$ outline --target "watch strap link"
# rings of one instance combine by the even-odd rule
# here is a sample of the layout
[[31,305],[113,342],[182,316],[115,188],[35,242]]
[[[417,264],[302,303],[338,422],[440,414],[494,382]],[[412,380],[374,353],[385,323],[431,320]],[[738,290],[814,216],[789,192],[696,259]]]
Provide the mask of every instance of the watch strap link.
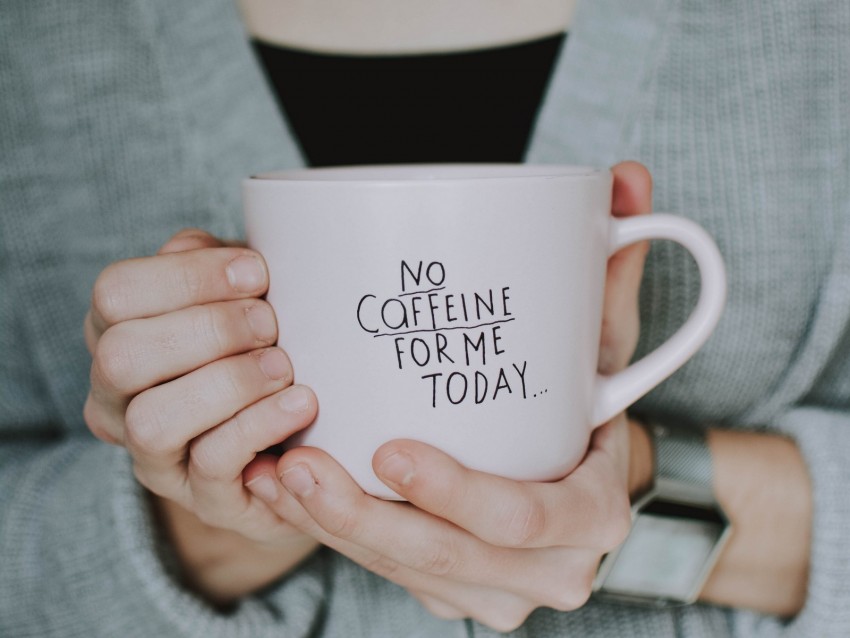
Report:
[[705,433],[702,429],[688,428],[673,429],[662,425],[652,424],[656,470],[656,478],[669,479],[684,482],[712,490],[712,462],[707,447]]
[[713,476],[711,456],[706,441],[705,431],[693,428],[669,428],[663,425],[651,424],[651,430],[655,461],[655,490],[659,489],[671,495],[677,495],[684,500],[705,505],[716,505],[713,487]]

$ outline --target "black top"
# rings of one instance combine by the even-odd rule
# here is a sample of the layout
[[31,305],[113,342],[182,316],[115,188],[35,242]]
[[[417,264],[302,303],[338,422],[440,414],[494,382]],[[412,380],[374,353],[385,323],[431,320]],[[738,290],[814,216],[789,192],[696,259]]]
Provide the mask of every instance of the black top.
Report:
[[521,162],[545,88],[565,36],[561,34],[526,43],[466,52],[413,55],[374,56],[318,54],[255,42],[255,47],[288,120],[310,166],[387,163],[436,162]]

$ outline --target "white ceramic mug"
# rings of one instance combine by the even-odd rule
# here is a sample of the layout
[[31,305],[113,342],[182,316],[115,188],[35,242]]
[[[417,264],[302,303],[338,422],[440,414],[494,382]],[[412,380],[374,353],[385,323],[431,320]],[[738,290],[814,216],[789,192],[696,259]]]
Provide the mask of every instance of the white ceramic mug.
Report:
[[[248,243],[266,258],[270,274],[268,299],[278,316],[280,343],[291,357],[297,381],[313,388],[321,405],[316,422],[291,443],[320,447],[340,462],[367,493],[386,498],[399,498],[374,475],[370,461],[376,449],[391,439],[412,438],[437,446],[468,467],[520,480],[554,480],[567,474],[584,456],[592,429],[614,417],[681,366],[707,339],[720,317],[725,301],[725,273],[720,253],[706,232],[690,220],[661,213],[615,220],[611,215],[612,175],[608,170],[573,166],[491,165],[408,165],[296,170],[266,174],[245,180],[243,188]],[[651,238],[675,240],[685,246],[697,261],[702,281],[700,299],[690,318],[667,342],[623,371],[608,377],[596,374],[607,257],[628,244]]]

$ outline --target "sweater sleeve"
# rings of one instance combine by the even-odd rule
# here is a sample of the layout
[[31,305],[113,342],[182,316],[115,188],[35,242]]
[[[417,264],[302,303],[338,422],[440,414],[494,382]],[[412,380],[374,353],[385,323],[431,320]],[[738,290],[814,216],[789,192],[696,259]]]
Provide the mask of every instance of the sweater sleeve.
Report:
[[850,462],[850,412],[806,406],[789,410],[774,423],[779,430],[795,440],[802,454],[812,481],[813,495],[813,511],[812,542],[807,597],[802,611],[792,619],[783,620],[743,611],[732,613],[735,636],[774,638],[845,638],[850,630],[850,536],[847,531],[850,527]]
[[216,637],[253,636],[298,637],[312,635],[324,609],[323,558],[317,555],[266,595],[246,598],[230,613],[219,612],[181,587],[170,573],[160,548],[144,492],[134,479],[127,453],[85,437],[75,437],[59,442],[14,442],[6,438],[0,445],[0,554],[3,558],[0,573],[0,636],[193,636]]

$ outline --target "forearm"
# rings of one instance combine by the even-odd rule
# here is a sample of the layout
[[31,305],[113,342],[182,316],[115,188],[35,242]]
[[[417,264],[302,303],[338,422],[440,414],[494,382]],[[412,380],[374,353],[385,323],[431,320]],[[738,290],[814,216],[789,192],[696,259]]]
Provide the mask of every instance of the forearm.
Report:
[[733,532],[729,542],[701,595],[702,600],[716,604],[747,608],[780,616],[792,616],[801,610],[805,599],[811,539],[812,503],[810,480],[801,455],[792,441],[777,435],[711,430],[708,439],[713,461],[715,488],[718,500],[732,521]]
[[[714,604],[749,609],[784,617],[792,616],[801,610],[805,600],[811,540],[812,504],[811,485],[802,456],[793,442],[782,436],[758,433],[710,430],[708,437],[714,472],[714,485],[717,499],[731,520],[733,531],[730,539],[701,594],[701,600]],[[648,437],[643,429],[632,421],[632,465],[630,481],[632,494],[639,493],[641,485],[651,484],[652,458]]]

